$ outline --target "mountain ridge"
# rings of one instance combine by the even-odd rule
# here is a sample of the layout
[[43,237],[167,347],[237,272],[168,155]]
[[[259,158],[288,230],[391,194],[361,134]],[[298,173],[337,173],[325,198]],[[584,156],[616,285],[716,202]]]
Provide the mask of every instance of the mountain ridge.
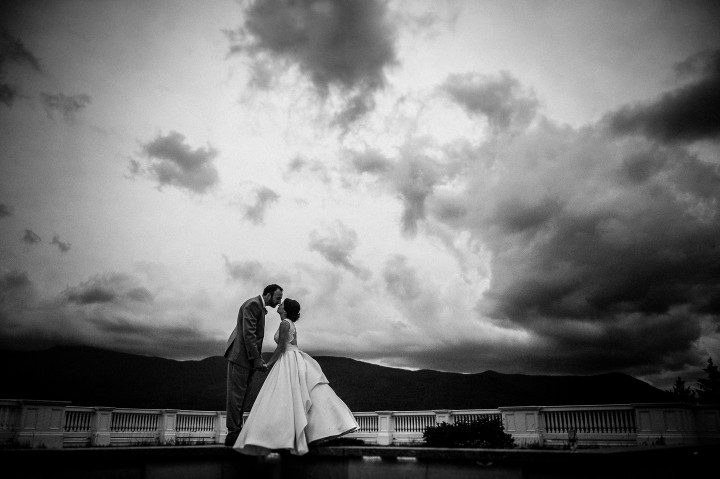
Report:
[[[157,409],[209,410],[225,411],[226,361],[221,355],[198,360],[181,361],[153,356],[145,356],[83,346],[58,346],[42,351],[0,351],[0,361],[7,366],[6,379],[0,382],[0,398],[67,400],[78,406],[97,406]],[[414,371],[377,365],[345,357],[317,356],[317,360],[334,390],[353,411],[459,409],[487,409],[505,406],[607,404],[673,401],[669,394],[631,376],[617,372],[589,376],[505,374],[494,371],[470,374],[438,371],[426,369]],[[251,405],[268,373],[256,373],[249,399]]]

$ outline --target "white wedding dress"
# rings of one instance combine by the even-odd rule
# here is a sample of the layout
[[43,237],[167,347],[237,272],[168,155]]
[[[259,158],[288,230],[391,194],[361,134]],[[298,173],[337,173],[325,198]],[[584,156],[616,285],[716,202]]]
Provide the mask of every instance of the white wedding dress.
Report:
[[[290,324],[289,340],[284,352],[273,366],[260,391],[234,447],[239,452],[252,455],[265,455],[275,450],[286,450],[296,455],[302,455],[308,452],[308,444],[341,436],[357,429],[358,425],[352,413],[343,401],[333,391],[319,365],[312,357],[302,351],[295,345],[296,331],[295,324],[288,319],[283,319]],[[279,328],[275,335],[275,342],[278,342]]]

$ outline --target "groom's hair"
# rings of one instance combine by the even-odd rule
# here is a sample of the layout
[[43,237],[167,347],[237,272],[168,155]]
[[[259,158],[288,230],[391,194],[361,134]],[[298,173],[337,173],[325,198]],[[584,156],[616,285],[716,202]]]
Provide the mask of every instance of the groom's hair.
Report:
[[279,289],[279,290],[283,291],[283,288],[276,284],[270,284],[264,288],[262,295],[264,296],[268,294],[273,295],[275,291]]

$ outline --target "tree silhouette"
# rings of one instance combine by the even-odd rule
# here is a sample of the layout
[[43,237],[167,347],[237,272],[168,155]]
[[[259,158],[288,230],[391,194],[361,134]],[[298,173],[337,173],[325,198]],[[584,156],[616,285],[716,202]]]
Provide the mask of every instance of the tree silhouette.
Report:
[[696,392],[690,387],[686,387],[685,382],[681,377],[677,377],[672,390],[669,391],[681,402],[695,402],[696,398]]
[[720,403],[720,373],[710,357],[707,362],[707,367],[703,369],[707,374],[707,378],[702,378],[698,379],[697,395],[700,402],[705,403]]

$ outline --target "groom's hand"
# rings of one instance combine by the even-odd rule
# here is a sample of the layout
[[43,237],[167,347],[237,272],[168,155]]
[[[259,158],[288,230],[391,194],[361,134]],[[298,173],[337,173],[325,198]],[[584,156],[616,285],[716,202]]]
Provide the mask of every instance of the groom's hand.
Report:
[[253,364],[253,368],[258,371],[265,372],[268,368],[266,364],[261,358],[258,358],[254,360]]

